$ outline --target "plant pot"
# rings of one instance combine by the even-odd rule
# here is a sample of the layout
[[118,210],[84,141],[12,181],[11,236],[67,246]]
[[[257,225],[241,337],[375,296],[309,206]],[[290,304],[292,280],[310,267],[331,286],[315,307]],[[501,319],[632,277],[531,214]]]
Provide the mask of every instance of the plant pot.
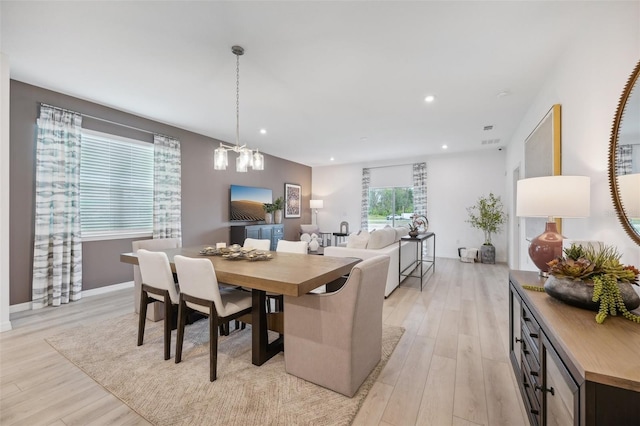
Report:
[[277,224],[282,224],[283,212],[282,210],[276,210],[273,217],[274,219],[274,223]]
[[[593,302],[593,295],[594,285],[592,281],[575,280],[568,278],[563,278],[552,276],[548,277],[544,285],[545,292],[551,296],[568,304],[577,307],[594,311],[598,311],[600,302]],[[618,286],[627,310],[632,310],[640,306],[640,297],[634,290],[631,284],[622,282],[617,282]]]
[[266,212],[265,215],[265,224],[272,224],[273,222],[273,214],[268,212]]
[[494,264],[495,264],[495,246],[486,244],[481,246],[480,253],[481,263]]
[[408,235],[413,238],[417,237],[419,235],[419,231],[415,230],[417,231],[409,231]]

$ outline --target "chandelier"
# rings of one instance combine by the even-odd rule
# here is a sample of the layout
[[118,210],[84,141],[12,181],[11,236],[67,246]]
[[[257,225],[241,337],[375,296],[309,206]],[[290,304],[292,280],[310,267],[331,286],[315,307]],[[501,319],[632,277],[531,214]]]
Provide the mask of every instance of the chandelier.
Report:
[[226,170],[228,163],[228,151],[232,151],[238,154],[236,161],[236,172],[247,172],[248,166],[255,170],[264,170],[264,157],[256,148],[255,152],[244,145],[240,146],[239,129],[239,57],[244,54],[244,49],[240,46],[232,46],[232,52],[236,57],[236,142],[235,146],[220,143],[219,147],[214,150],[214,170]]

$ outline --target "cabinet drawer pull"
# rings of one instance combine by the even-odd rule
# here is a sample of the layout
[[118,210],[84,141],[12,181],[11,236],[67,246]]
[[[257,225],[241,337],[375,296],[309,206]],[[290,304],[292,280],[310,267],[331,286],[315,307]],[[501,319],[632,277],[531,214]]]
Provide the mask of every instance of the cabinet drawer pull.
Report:
[[525,316],[523,316],[523,320],[526,322],[530,322],[531,320],[531,319]]
[[530,333],[530,335],[529,333],[530,337],[534,338],[538,338],[539,337],[537,333]]
[[524,349],[523,350],[523,354],[527,355],[531,353],[527,350],[525,349]]
[[516,344],[517,343],[519,343],[523,341],[523,340],[517,337],[515,339]]
[[530,373],[532,375],[538,377],[539,375],[537,371],[531,370]]
[[539,413],[539,411],[535,409],[531,409],[530,412],[535,415],[538,415]]
[[552,394],[550,395],[555,395],[555,392],[553,387],[549,388],[548,389],[538,385],[535,385],[534,388],[535,390],[539,390],[543,392],[548,392]]

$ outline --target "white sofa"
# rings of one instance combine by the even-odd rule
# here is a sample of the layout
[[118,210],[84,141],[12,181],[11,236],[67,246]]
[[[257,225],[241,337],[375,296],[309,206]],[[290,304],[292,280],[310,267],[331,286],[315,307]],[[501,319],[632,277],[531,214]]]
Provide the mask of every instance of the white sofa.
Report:
[[[390,256],[390,262],[386,282],[384,294],[386,298],[400,284],[399,275],[399,238],[408,234],[408,228],[404,227],[386,227],[369,232],[362,231],[350,234],[347,240],[346,246],[329,246],[324,248],[324,255],[338,257],[355,257],[364,260],[382,254]],[[401,265],[403,270],[416,260],[416,251],[415,244],[407,242],[403,242]]]

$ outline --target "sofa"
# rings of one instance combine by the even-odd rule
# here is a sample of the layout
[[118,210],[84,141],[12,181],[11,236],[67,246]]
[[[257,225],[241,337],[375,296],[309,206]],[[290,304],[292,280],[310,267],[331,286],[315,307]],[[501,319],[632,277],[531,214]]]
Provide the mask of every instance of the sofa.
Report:
[[394,289],[398,287],[400,283],[399,276],[399,262],[403,270],[417,260],[417,254],[415,244],[408,242],[402,242],[402,257],[400,260],[399,239],[403,236],[408,235],[409,228],[403,227],[392,227],[388,226],[381,229],[377,229],[370,232],[362,230],[349,235],[345,246],[330,246],[324,248],[324,255],[338,257],[355,257],[364,260],[382,254],[390,256],[390,265],[388,270],[384,294],[385,298],[389,296]]

